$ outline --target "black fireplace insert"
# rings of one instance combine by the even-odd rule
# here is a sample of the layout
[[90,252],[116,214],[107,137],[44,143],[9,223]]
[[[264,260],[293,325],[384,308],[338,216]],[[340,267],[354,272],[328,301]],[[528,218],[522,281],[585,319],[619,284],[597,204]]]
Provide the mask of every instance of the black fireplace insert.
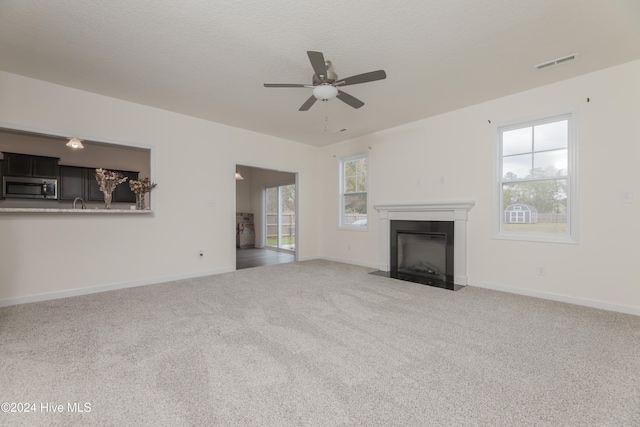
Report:
[[458,290],[465,286],[454,284],[454,221],[419,221],[391,220],[390,225],[390,270],[387,275],[392,278],[453,290]]

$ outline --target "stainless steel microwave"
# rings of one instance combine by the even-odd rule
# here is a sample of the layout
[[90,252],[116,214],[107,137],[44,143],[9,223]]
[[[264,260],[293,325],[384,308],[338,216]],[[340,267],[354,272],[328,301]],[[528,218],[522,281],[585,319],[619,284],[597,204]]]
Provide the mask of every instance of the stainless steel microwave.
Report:
[[57,199],[58,195],[57,191],[58,183],[58,179],[21,177],[16,177],[4,176],[2,182],[2,196],[5,198],[22,198],[45,199]]

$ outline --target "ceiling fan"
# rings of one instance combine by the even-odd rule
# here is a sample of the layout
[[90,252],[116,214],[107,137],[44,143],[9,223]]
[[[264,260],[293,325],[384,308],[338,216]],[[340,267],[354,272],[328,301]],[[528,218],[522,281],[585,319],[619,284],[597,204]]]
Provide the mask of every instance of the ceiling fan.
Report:
[[327,101],[336,97],[342,101],[356,109],[361,107],[365,104],[358,99],[340,90],[339,87],[381,80],[386,78],[386,74],[384,70],[378,70],[353,76],[343,79],[339,79],[333,68],[331,61],[325,60],[322,52],[311,51],[307,51],[308,56],[315,74],[313,75],[312,84],[263,83],[265,87],[296,87],[313,88],[313,94],[299,109],[299,111],[307,111],[318,100]]

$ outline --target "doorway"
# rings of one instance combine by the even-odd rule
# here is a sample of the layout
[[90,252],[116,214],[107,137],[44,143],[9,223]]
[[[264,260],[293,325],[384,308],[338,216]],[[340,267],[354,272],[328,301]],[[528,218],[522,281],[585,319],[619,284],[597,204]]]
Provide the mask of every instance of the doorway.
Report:
[[299,237],[297,226],[299,219],[297,215],[297,173],[274,170],[251,166],[236,164],[236,222],[239,213],[248,218],[252,218],[250,227],[254,232],[254,244],[243,243],[237,244],[239,229],[236,223],[236,269],[240,269],[287,262],[293,262],[297,260],[298,242]]
[[291,184],[265,188],[265,225],[266,237],[265,235],[266,246],[271,249],[281,250],[287,252],[294,252],[296,244],[296,188],[295,184]]

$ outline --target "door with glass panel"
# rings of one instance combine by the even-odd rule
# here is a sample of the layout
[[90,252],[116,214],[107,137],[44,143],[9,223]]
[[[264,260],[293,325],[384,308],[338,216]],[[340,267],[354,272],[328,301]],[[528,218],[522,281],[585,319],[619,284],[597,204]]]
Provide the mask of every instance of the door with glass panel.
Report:
[[295,245],[296,237],[295,232],[296,228],[295,225],[296,217],[295,184],[267,188],[265,189],[266,223],[264,228],[266,231],[266,247],[287,251],[295,252]]

